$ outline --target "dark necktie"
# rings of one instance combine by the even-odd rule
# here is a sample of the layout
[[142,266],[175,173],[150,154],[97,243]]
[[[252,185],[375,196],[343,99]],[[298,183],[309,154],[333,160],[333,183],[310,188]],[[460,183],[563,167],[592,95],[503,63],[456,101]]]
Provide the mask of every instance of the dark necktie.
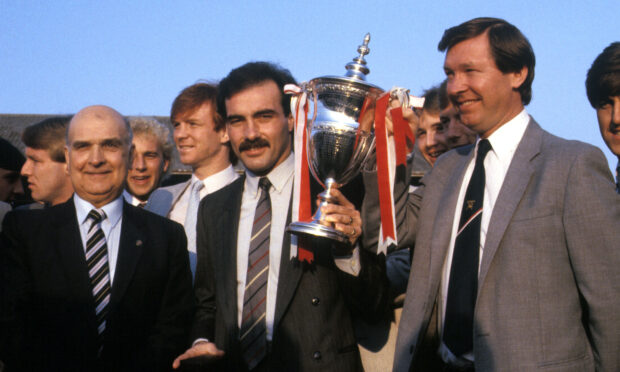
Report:
[[455,242],[450,275],[443,333],[443,341],[457,357],[473,350],[473,318],[477,292],[481,222],[483,206],[485,179],[484,159],[491,147],[489,141],[485,139],[479,142],[477,155],[474,170],[465,194],[457,236]]
[[271,216],[271,206],[269,192],[271,184],[267,178],[263,177],[258,181],[261,192],[256,208],[253,224],[248,257],[248,264],[240,333],[240,340],[242,353],[250,371],[266,356],[267,350],[266,327],[266,302],[269,267],[269,251]]
[[97,320],[98,332],[101,338],[106,327],[106,319],[110,297],[110,280],[106,239],[101,226],[101,221],[107,217],[103,211],[98,211],[93,209],[89,213],[87,219],[91,221],[87,236],[86,251],[86,259],[95,305],[95,311]]

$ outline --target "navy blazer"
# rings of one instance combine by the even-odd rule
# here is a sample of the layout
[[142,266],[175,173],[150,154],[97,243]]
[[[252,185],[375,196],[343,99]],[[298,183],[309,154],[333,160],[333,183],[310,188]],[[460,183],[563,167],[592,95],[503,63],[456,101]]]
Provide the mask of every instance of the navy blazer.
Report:
[[174,357],[184,350],[193,312],[192,284],[184,231],[180,225],[151,213],[124,203],[119,250],[102,350],[99,356],[94,306],[83,248],[79,232],[73,198],[66,203],[42,210],[12,212],[6,216],[2,233],[0,253],[3,277],[2,325],[4,342],[2,355],[8,370],[83,371],[148,371],[169,370]]

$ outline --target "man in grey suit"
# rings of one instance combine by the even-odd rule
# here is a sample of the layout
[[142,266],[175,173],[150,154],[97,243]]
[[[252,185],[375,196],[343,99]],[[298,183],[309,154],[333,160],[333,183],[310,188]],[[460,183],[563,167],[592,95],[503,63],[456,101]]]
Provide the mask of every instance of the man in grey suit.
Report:
[[452,150],[442,155],[409,200],[405,214],[398,217],[403,223],[398,243],[409,244],[416,239],[410,278],[396,348],[394,371],[594,371],[618,371],[620,367],[620,261],[620,197],[615,193],[611,175],[601,151],[587,144],[558,138],[543,130],[523,108],[530,102],[535,60],[530,44],[517,28],[503,20],[491,18],[477,18],[447,30],[439,44],[440,51],[447,50],[444,67],[448,80],[448,95],[460,114],[462,122],[480,136],[474,145]]
[[176,97],[173,103],[170,116],[173,127],[173,136],[181,162],[192,167],[192,177],[186,182],[157,189],[150,196],[146,209],[184,225],[187,237],[191,271],[195,275],[196,263],[196,221],[199,201],[207,195],[218,190],[234,181],[238,176],[231,163],[236,158],[231,151],[224,121],[216,110],[217,86],[206,83],[197,83],[186,88]]

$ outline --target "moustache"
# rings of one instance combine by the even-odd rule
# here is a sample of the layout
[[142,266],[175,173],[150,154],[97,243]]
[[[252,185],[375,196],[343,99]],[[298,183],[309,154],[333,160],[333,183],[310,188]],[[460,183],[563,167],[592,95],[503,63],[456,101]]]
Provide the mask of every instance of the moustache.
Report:
[[265,147],[269,147],[270,145],[268,141],[262,138],[256,138],[258,139],[250,140],[244,140],[239,146],[239,152],[241,152],[255,148]]

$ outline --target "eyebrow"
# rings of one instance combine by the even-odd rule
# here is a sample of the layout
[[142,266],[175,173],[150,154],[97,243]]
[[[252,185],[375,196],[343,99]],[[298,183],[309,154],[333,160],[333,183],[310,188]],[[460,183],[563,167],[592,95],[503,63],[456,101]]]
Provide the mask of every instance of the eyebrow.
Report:
[[83,141],[77,140],[72,143],[71,147],[76,148],[84,147],[92,145],[97,143],[103,146],[122,146],[123,142],[121,139],[117,138],[111,138],[109,139],[104,139],[98,142],[87,141]]

